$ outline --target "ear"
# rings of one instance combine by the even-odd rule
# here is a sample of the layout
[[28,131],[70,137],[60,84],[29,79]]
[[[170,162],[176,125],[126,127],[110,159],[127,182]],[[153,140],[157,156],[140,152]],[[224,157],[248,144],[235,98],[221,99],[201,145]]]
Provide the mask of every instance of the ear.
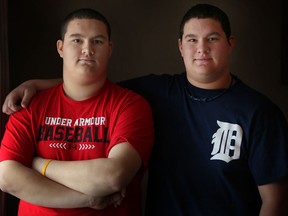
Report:
[[234,36],[230,36],[228,40],[228,41],[230,48],[230,53],[231,53],[235,45],[235,37]]
[[183,53],[182,55],[183,51],[182,42],[182,39],[179,38],[178,41],[178,47],[182,57],[183,57]]
[[113,49],[113,44],[110,40],[109,45],[109,57],[111,57]]
[[235,43],[235,38],[232,34],[232,36],[230,36],[229,40],[228,40],[231,47],[232,49],[234,47]]
[[56,44],[58,53],[62,59],[63,57],[63,41],[61,40],[57,40],[57,43]]

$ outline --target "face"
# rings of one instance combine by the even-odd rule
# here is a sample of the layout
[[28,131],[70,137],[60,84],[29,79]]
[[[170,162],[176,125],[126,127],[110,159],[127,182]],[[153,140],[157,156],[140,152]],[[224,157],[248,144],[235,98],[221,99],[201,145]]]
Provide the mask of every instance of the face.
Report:
[[106,27],[104,23],[100,21],[93,19],[74,19],[68,24],[66,33],[63,41],[58,39],[57,44],[57,49],[59,54],[63,59],[63,76],[64,80],[85,83],[96,82],[107,78],[108,63],[112,52],[112,45],[108,38],[108,35]]
[[183,58],[189,82],[199,87],[203,84],[215,83],[218,80],[224,79],[225,77],[229,76],[229,57],[231,53],[233,46],[234,42],[233,37],[229,38],[229,42],[221,26],[220,22],[213,19],[203,19],[191,18],[184,26],[184,31],[182,39],[178,41],[179,49]]

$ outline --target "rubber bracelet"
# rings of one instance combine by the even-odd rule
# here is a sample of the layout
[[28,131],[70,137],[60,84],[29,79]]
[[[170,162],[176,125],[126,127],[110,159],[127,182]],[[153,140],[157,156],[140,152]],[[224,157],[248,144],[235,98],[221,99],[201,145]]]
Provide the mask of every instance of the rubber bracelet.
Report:
[[52,160],[53,159],[48,159],[50,160],[46,160],[42,168],[42,172],[41,172],[43,176],[46,176],[46,170],[49,164]]

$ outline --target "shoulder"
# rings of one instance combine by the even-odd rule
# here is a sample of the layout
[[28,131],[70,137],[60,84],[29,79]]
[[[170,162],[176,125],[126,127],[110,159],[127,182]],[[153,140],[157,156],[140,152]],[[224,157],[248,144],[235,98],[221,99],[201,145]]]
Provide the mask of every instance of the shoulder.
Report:
[[259,116],[266,116],[271,118],[272,119],[276,117],[285,119],[284,114],[280,109],[272,100],[262,93],[244,83],[241,80],[237,79],[237,83],[236,84],[233,88],[233,94],[231,94],[238,105],[241,106],[241,109],[249,111],[254,113],[258,115]]
[[59,95],[63,94],[62,89],[62,84],[58,84],[58,85],[52,87],[41,91],[38,91],[32,99],[30,105],[29,103],[29,107],[34,107],[40,105],[44,103],[50,103],[51,100],[55,101],[55,100]]
[[37,91],[37,92],[33,98],[33,100],[40,98],[44,97],[42,96],[47,96],[53,94],[57,94],[61,93],[63,84],[62,83],[57,85],[56,85],[52,87],[39,91]]
[[160,84],[165,84],[173,81],[179,79],[180,76],[181,78],[181,74],[164,74],[158,75],[154,74],[150,74],[150,75],[143,76],[134,78],[127,80],[119,82],[118,84],[124,87],[129,88],[134,88],[137,86],[149,86],[153,88],[156,84],[156,86]]
[[152,74],[148,75],[135,78],[120,82],[119,83],[120,86],[130,89],[139,94],[140,94],[146,98],[152,98],[157,94],[164,92],[172,88],[176,85],[178,85],[179,81],[183,75],[184,74],[175,74],[173,75],[169,74],[165,74],[159,75]]
[[249,86],[239,79],[237,77],[237,80],[233,90],[234,95],[236,96],[241,100],[248,102],[252,105],[257,106],[276,106],[272,101],[272,100],[265,95],[259,91]]
[[134,91],[118,84],[116,84],[110,81],[108,81],[106,88],[109,89],[107,92],[112,100],[113,101],[120,104],[129,104],[132,106],[133,106],[140,103],[144,104],[148,104],[148,103],[144,97],[138,93],[137,93]]

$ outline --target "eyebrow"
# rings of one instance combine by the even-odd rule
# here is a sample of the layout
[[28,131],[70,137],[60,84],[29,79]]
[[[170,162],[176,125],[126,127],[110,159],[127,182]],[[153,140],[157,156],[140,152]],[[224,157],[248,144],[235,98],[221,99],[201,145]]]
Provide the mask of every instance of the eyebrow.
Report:
[[[72,34],[68,36],[69,38],[78,37],[82,38],[84,36],[78,33],[74,33],[76,34]],[[95,39],[96,38],[100,38],[104,39],[107,38],[103,35],[97,35],[93,37],[91,37]]]
[[[206,37],[217,36],[221,36],[221,34],[217,32],[211,32],[213,33],[209,33]],[[183,37],[185,38],[190,38],[197,37],[197,35],[193,34],[188,34]]]

